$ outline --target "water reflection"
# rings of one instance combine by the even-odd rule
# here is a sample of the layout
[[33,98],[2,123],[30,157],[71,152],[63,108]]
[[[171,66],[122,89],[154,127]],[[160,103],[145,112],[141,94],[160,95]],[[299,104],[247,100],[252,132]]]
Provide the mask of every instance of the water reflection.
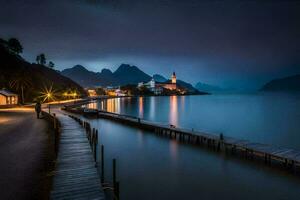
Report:
[[[145,131],[104,119],[94,119],[94,126],[102,132],[101,141],[107,148],[107,158],[117,157],[121,164],[119,176],[120,180],[129,184],[123,184],[121,188],[121,199],[175,199],[220,199],[243,199],[247,200],[258,199],[299,199],[300,194],[299,187],[300,183],[298,179],[280,173],[276,170],[244,161],[220,155],[189,145],[178,143],[174,140],[165,139]],[[213,133],[225,130],[226,135],[241,138],[251,139],[251,141],[266,142],[286,146],[292,146],[300,148],[299,137],[300,123],[300,103],[299,98],[293,99],[281,97],[277,98],[265,96],[218,96],[212,95],[210,96],[164,97],[121,98],[115,109],[119,106],[119,112],[135,116],[142,114],[144,119],[173,124],[181,127],[194,128],[198,130],[203,129]],[[111,167],[107,167],[108,174],[112,174]],[[108,103],[104,100],[103,107]]]
[[[222,132],[225,135],[241,139],[293,148],[300,149],[299,135],[300,125],[300,105],[299,96],[292,97],[288,96],[268,95],[269,96],[257,95],[212,95],[208,96],[198,96],[144,97],[122,98],[111,99],[99,101],[99,109],[120,113],[143,118],[143,119],[158,122],[165,124],[172,124],[176,126],[191,129],[217,134]],[[95,108],[95,103],[89,105],[91,108]]]
[[150,109],[149,107],[150,111],[149,110],[150,113],[150,119],[154,120],[155,118],[155,97],[151,97],[150,100]]
[[178,126],[178,97],[176,96],[171,96],[170,99],[170,110],[169,115],[170,113],[169,119],[170,117],[170,122],[173,126],[174,125]]
[[177,159],[178,148],[178,144],[176,140],[171,140],[170,143],[170,154],[173,161],[176,161]]
[[144,114],[144,102],[143,97],[139,97],[139,117],[143,118]]
[[88,104],[87,107],[89,109],[98,109],[98,102],[92,102]]
[[107,108],[104,109],[107,110],[109,112],[120,113],[120,98],[115,98],[111,99],[107,99],[106,101],[106,104],[103,106]]
[[144,144],[144,135],[142,131],[143,130],[138,129],[140,130],[137,130],[137,138],[138,136],[137,141],[138,141],[137,144],[138,142],[138,146],[142,148]]

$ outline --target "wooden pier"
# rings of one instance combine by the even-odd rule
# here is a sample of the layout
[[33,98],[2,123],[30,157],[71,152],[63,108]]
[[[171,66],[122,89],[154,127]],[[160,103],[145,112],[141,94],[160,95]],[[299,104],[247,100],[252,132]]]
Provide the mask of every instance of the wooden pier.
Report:
[[50,198],[54,200],[64,199],[65,200],[69,199],[71,200],[84,199],[103,200],[105,198],[100,179],[99,173],[96,167],[96,142],[98,137],[95,131],[85,134],[86,130],[82,127],[83,123],[82,121],[76,121],[67,115],[57,114],[56,116],[61,125],[59,139],[56,169],[54,173],[54,177],[53,186]]
[[139,128],[148,130],[158,135],[173,139],[186,143],[205,146],[215,151],[223,151],[227,153],[243,155],[246,158],[252,159],[257,158],[265,161],[266,164],[271,165],[272,163],[276,163],[293,172],[297,172],[300,167],[300,151],[288,148],[279,147],[265,144],[257,143],[246,140],[241,140],[230,137],[223,136],[223,134],[218,135],[205,133],[197,131],[180,128],[170,125],[148,121],[136,117],[101,111],[90,109],[77,109],[65,107],[67,111],[80,113],[88,116],[104,118],[120,122],[129,125],[135,126]]

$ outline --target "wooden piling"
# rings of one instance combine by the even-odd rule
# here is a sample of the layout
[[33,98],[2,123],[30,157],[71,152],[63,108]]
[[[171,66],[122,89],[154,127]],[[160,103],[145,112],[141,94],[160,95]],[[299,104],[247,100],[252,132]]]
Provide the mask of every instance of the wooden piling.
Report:
[[104,145],[101,145],[101,182],[104,183]]

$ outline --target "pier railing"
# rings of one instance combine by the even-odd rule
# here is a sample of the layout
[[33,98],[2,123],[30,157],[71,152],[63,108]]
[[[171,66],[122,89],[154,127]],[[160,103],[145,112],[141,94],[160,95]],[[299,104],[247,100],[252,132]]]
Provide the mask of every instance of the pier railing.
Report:
[[55,157],[57,158],[58,151],[59,145],[58,146],[59,142],[59,137],[60,129],[61,125],[59,121],[56,117],[55,113],[52,114],[44,111],[42,111],[42,115],[44,119],[50,123],[53,127],[53,133],[54,147]]
[[99,149],[100,151],[100,164],[101,170],[100,168],[101,173],[100,177],[102,185],[103,190],[108,190],[113,191],[113,199],[118,200],[120,199],[119,185],[120,183],[121,182],[117,181],[116,174],[116,162],[117,164],[116,158],[112,160],[113,164],[112,177],[112,183],[110,182],[105,181],[104,166],[105,166],[104,151],[104,144],[103,146],[102,144],[100,149],[98,144],[99,140],[98,135],[99,137],[99,133],[97,129],[91,127],[90,123],[70,114],[69,117],[73,118],[76,121],[84,128],[86,133],[86,138],[87,136],[92,151],[95,163],[95,166],[98,167],[98,155]]

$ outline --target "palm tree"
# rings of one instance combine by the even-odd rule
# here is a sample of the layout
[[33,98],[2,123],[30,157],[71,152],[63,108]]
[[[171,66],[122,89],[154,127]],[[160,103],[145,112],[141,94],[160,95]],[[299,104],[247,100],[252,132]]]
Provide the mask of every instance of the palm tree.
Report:
[[16,90],[21,92],[21,95],[22,103],[23,105],[25,100],[24,95],[24,90],[30,86],[31,86],[31,79],[28,77],[31,77],[24,72],[19,72],[21,73],[18,73],[10,83],[10,87],[15,89]]

